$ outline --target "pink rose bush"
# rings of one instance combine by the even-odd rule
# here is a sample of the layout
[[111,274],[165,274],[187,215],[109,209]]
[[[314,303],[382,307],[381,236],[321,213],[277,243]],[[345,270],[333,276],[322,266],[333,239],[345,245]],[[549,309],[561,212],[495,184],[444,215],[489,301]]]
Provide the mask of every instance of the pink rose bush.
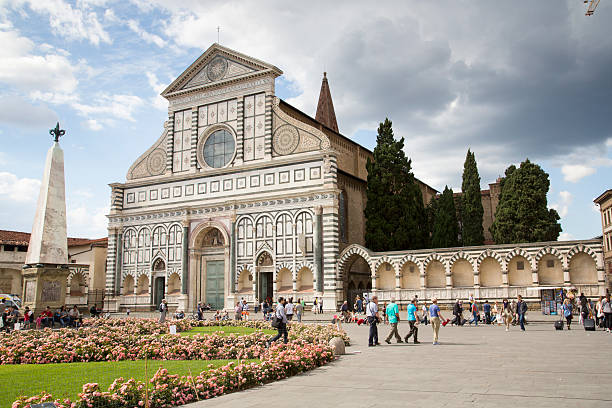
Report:
[[63,400],[54,400],[52,396],[46,393],[31,397],[20,397],[12,404],[12,408],[29,408],[35,403],[54,401],[58,408],[89,408],[94,407],[117,408],[129,408],[144,407],[147,399],[150,408],[163,408],[177,406],[196,401],[207,399],[285,378],[316,368],[334,359],[332,349],[326,346],[297,340],[286,345],[278,343],[262,353],[260,363],[231,363],[222,367],[205,371],[194,377],[188,376],[169,375],[166,369],[160,368],[147,384],[133,379],[124,380],[122,377],[114,381],[107,391],[101,391],[97,384],[85,384],[77,401]]

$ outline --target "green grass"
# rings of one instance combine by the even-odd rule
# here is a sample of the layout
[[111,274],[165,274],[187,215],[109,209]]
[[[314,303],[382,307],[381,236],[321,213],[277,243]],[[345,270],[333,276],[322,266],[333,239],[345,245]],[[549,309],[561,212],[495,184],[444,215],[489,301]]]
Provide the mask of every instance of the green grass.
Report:
[[[99,362],[44,364],[0,365],[0,407],[10,407],[13,401],[20,395],[32,396],[44,391],[51,393],[55,398],[70,398],[74,401],[82,390],[82,385],[86,383],[98,383],[101,390],[106,391],[112,382],[119,377],[127,378],[134,378],[141,381],[145,381],[145,360],[136,361]],[[151,377],[160,366],[166,368],[170,374],[189,375],[189,370],[194,376],[206,370],[209,364],[219,367],[238,360],[170,360],[164,361],[148,360],[148,376]]]
[[262,331],[267,334],[274,334],[277,332],[275,330],[265,329],[262,330],[253,328],[237,326],[207,326],[205,327],[195,327],[188,331],[183,332],[179,333],[184,336],[192,336],[198,334],[208,334],[222,332],[224,333],[222,335],[236,334],[241,335],[246,335],[251,334],[257,331]]

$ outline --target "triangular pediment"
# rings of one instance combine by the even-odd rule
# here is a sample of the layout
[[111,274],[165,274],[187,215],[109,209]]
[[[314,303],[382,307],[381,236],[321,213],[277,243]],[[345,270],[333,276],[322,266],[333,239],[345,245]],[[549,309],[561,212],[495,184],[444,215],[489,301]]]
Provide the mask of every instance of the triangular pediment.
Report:
[[281,70],[274,66],[264,62],[240,53],[215,43],[208,49],[175,80],[163,91],[161,95],[167,98],[176,95],[192,91],[220,85],[238,80],[264,75],[271,74],[276,77],[282,74]]

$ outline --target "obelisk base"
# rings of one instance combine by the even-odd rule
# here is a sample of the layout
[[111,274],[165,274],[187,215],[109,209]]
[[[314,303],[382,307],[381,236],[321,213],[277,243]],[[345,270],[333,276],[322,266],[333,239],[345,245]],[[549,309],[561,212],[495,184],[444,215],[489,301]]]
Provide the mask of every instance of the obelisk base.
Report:
[[54,266],[42,266],[22,269],[22,274],[24,279],[23,292],[23,307],[28,306],[34,313],[36,318],[48,305],[53,311],[65,304],[67,287],[67,279],[70,272],[69,268],[58,268]]

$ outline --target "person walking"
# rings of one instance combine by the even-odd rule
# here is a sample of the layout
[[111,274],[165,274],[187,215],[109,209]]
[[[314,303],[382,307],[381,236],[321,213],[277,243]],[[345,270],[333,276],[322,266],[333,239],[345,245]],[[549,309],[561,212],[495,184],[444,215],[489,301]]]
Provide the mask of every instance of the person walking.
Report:
[[279,323],[277,329],[277,335],[269,339],[267,343],[268,347],[269,347],[271,343],[276,341],[282,337],[283,337],[283,341],[286,345],[288,343],[288,339],[287,324],[288,322],[285,309],[286,301],[283,297],[279,297],[278,304],[276,308],[275,315],[279,320]]
[[362,314],[363,312],[363,302],[359,295],[358,297],[357,295],[356,304],[357,313]]
[[295,312],[298,323],[302,321],[302,316],[304,308],[303,304],[301,300],[302,299],[298,299],[297,303],[295,306]]
[[499,327],[502,323],[502,314],[501,310],[498,305],[498,304],[497,300],[494,304],[493,311],[495,315],[495,322]]
[[487,302],[489,301],[485,299],[485,303],[483,305],[483,309],[485,317],[485,324],[491,324],[491,305]]
[[603,313],[602,306],[603,296],[600,296],[595,306],[596,324],[599,327],[604,327],[605,329],[605,324],[604,320],[605,318]]
[[366,317],[370,327],[369,331],[368,346],[373,347],[379,345],[378,339],[378,335],[377,324],[379,323],[380,319],[378,308],[378,298],[375,294],[371,300],[366,307]]
[[478,326],[479,315],[479,311],[478,306],[476,300],[473,300],[471,304],[471,310],[472,318],[469,323],[470,325],[473,323],[476,325],[474,326]]
[[432,326],[433,332],[433,345],[437,345],[439,344],[438,340],[439,336],[438,337],[439,332],[441,319],[443,320],[440,310],[439,306],[437,304],[437,298],[432,298],[432,304],[429,309],[429,314]]
[[167,303],[166,299],[163,299],[159,307],[160,315],[159,323],[164,323],[165,321],[168,309]]
[[571,324],[573,316],[572,315],[572,305],[567,297],[564,301],[562,306],[563,314],[566,320],[568,330],[571,330]]
[[322,314],[323,312],[323,299],[321,296],[319,303],[319,313]]
[[605,323],[605,328],[607,329],[608,333],[612,333],[612,305],[610,297],[610,293],[607,293],[605,297],[602,301],[602,310],[604,315]]
[[518,321],[520,325],[521,330],[525,332],[525,316],[527,312],[527,305],[525,301],[523,301],[522,297],[523,296],[519,295],[517,297],[516,312],[518,316]]
[[234,312],[235,312],[234,318],[235,316],[235,320],[239,321],[242,320],[242,306],[241,302],[237,302]]
[[460,326],[462,322],[462,314],[463,312],[461,300],[457,299],[456,302],[453,307],[453,315],[455,316],[451,323],[457,326]]
[[429,324],[428,323],[428,319],[429,309],[426,301],[423,302],[422,311],[422,320],[425,325]]
[[291,298],[289,298],[288,302],[285,306],[285,310],[286,316],[288,321],[292,321],[292,320],[294,313],[295,306],[293,303],[293,299]]
[[418,337],[418,318],[417,301],[415,297],[408,306],[407,311],[407,320],[409,324],[410,328],[410,332],[405,336],[404,341],[408,343],[409,338],[413,336],[414,344],[419,344]]
[[318,301],[316,297],[313,302],[313,306],[312,310],[314,314],[317,314],[318,312]]
[[507,299],[503,299],[502,311],[503,317],[507,333],[509,330],[509,328],[512,321],[513,315],[510,303]]
[[385,341],[387,344],[391,344],[391,339],[394,335],[397,343],[403,343],[402,339],[398,332],[398,328],[397,328],[399,321],[399,310],[398,306],[395,302],[395,298],[391,298],[391,302],[387,306],[385,310],[385,314],[388,318],[389,323],[391,326],[391,330]]

